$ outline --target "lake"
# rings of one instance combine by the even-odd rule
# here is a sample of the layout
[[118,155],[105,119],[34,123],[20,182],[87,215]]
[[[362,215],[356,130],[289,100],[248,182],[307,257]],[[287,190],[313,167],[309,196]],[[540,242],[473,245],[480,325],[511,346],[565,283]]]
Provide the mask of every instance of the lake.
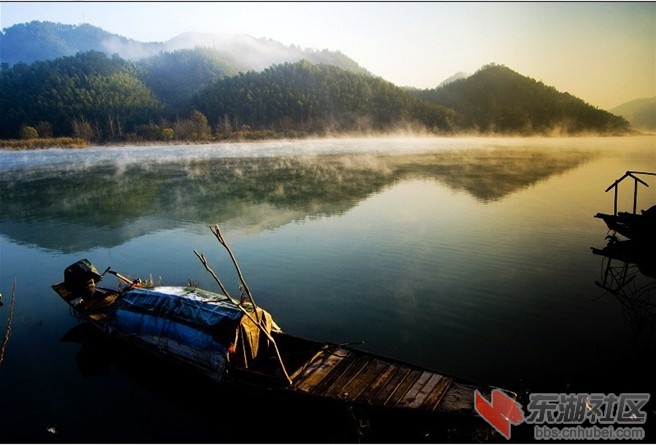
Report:
[[[258,304],[269,311],[287,333],[340,343],[363,342],[359,347],[460,377],[525,393],[536,392],[651,392],[654,367],[647,362],[655,346],[654,275],[631,264],[625,269],[590,249],[606,246],[607,227],[594,214],[613,211],[613,193],[603,191],[628,170],[656,172],[656,136],[556,138],[452,138],[384,137],[140,147],[93,147],[81,150],[0,151],[0,289],[4,304],[0,309],[0,336],[12,314],[11,330],[0,370],[0,442],[353,442],[353,417],[337,409],[325,412],[266,397],[249,399],[204,385],[86,335],[83,342],[71,340],[79,322],[49,286],[62,280],[65,267],[85,257],[101,271],[109,266],[124,274],[174,285],[193,283],[214,291],[219,289],[192,252],[201,251],[232,293],[237,294],[237,278],[228,257],[207,226],[219,223]],[[371,438],[396,441],[440,440],[438,433],[411,430],[399,424],[395,435]],[[656,204],[656,177],[644,177],[651,186],[638,189],[638,209]],[[633,186],[624,182],[620,188],[620,210],[631,209]],[[624,270],[625,286],[609,283],[615,270]]]

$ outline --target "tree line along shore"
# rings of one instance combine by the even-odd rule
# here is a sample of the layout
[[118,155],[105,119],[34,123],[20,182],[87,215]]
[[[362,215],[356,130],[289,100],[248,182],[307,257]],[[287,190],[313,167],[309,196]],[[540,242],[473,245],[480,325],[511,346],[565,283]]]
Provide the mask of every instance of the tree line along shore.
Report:
[[[252,71],[231,76],[219,74],[211,69],[182,71],[174,54],[167,54],[156,70],[148,70],[146,65],[92,51],[31,64],[3,65],[0,74],[0,147],[18,149],[41,148],[51,146],[81,147],[90,144],[145,143],[195,143],[211,141],[254,140],[349,134],[380,134],[401,131],[440,135],[471,134],[529,136],[533,135],[630,134],[632,130],[628,121],[607,111],[596,108],[571,95],[519,74],[502,65],[489,64],[470,76],[433,89],[423,90],[400,87],[367,73],[353,72],[331,65],[310,63],[306,60],[272,66],[260,72]],[[207,52],[185,50],[185,60],[207,61]]]

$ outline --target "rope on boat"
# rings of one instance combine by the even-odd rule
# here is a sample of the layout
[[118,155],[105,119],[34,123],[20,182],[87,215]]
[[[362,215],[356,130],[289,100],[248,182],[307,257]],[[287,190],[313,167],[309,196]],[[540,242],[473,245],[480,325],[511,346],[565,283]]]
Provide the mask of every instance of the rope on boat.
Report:
[[12,289],[11,299],[9,308],[9,312],[7,320],[7,324],[2,344],[0,347],[0,365],[4,360],[6,348],[9,338],[11,334],[11,327],[13,319],[15,299],[15,295],[16,279],[14,278]]

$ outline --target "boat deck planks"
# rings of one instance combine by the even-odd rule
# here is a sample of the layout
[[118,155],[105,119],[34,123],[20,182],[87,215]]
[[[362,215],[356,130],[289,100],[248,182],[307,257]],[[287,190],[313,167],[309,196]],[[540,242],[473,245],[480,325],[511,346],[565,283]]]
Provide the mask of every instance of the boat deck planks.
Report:
[[[448,389],[441,403],[435,408],[439,412],[470,411],[474,409],[474,399],[472,395],[477,388],[469,385],[454,382]],[[490,399],[490,395],[489,391],[485,391],[481,394],[489,400]]]
[[325,392],[326,395],[340,397],[349,397],[349,393],[347,389],[348,385],[362,372],[370,361],[370,357],[363,356],[365,357],[358,357],[350,363],[347,369],[341,374],[338,377]]
[[357,375],[357,378],[353,378],[348,384],[343,387],[344,393],[349,395],[354,400],[358,399],[365,390],[369,387],[376,377],[377,377],[390,365],[387,363],[373,357],[367,364],[360,374]]
[[422,403],[422,405],[430,409],[435,410],[449,388],[453,382],[452,379],[435,373],[427,385],[427,387],[432,384],[435,385],[428,388],[427,393]]
[[443,400],[449,403],[449,408],[459,409],[468,405],[459,399],[466,388],[455,387],[447,400],[446,396],[452,385],[452,379],[431,371],[424,370],[414,366],[374,356],[365,352],[348,350],[335,346],[331,348],[325,348],[314,356],[305,368],[298,372],[293,379],[293,387],[298,391],[324,397],[361,402],[373,405],[408,408],[418,408],[432,411],[437,410]]
[[[438,376],[428,371],[424,371],[412,386],[405,394],[402,401],[404,405],[411,407],[417,407],[421,405],[421,400],[423,400],[427,394],[422,393],[426,388],[427,384],[431,378]],[[428,388],[429,391],[432,388]],[[424,394],[424,397],[420,397]]]
[[421,371],[413,369],[407,372],[404,377],[399,383],[394,390],[386,400],[386,404],[397,406],[402,406],[403,398],[408,390],[412,387],[421,374]]
[[324,378],[338,364],[348,355],[348,351],[342,354],[331,353],[330,351],[322,350],[321,352],[317,353],[307,366],[302,371],[295,381],[295,386],[302,391],[308,392]]

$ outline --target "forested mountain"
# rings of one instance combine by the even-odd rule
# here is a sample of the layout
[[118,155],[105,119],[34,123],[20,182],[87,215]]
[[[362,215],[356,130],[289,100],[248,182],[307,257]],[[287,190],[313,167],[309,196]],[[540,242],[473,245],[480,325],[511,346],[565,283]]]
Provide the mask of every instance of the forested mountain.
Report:
[[628,131],[630,126],[627,121],[604,110],[598,109],[567,93],[558,92],[555,88],[521,75],[502,65],[491,64],[484,67],[471,76],[457,80],[432,90],[414,91],[418,98],[451,108],[464,117],[463,126],[481,132],[489,132],[527,134],[578,134],[586,132],[608,134],[622,133]]
[[[32,63],[2,64],[0,75],[0,139],[71,136],[96,142],[166,140],[201,140],[313,135],[334,132],[392,131],[401,128],[449,135],[458,132],[512,134],[623,134],[631,129],[625,119],[591,106],[579,99],[517,73],[504,66],[487,65],[471,76],[455,80],[430,90],[402,89],[367,72],[339,52],[301,50],[264,39],[238,39],[239,44],[225,40],[215,44],[213,35],[189,33],[169,41],[170,48],[177,49],[134,60],[100,51],[77,52],[73,55]],[[74,51],[81,37],[61,37],[68,34],[82,33],[89,44],[106,40],[108,34],[95,27],[34,23],[12,27],[2,35],[3,48],[22,31],[36,33],[36,42],[58,42],[61,51]],[[114,36],[120,42],[113,47],[144,49],[136,42]],[[284,58],[293,59],[259,69],[248,68]],[[193,49],[180,49],[192,42],[201,45]],[[296,61],[302,54],[313,57]],[[211,40],[214,48],[204,47]]]
[[271,130],[278,131],[299,130],[312,133],[380,130],[392,130],[401,126],[415,126],[432,131],[447,132],[455,130],[457,117],[453,111],[439,105],[427,103],[414,98],[404,90],[380,78],[361,74],[355,74],[330,65],[312,65],[307,60],[293,64],[276,65],[259,73],[252,72],[218,80],[197,94],[192,102],[192,107],[205,115],[210,123],[216,123],[219,129],[233,130],[245,125],[254,130]]
[[218,78],[235,75],[247,69],[239,61],[226,54],[222,54],[208,48],[197,48],[192,50],[184,49],[169,53],[164,53],[144,59],[138,64],[143,70],[143,79],[167,108],[168,114],[174,113],[179,109],[188,105],[190,99],[200,90],[205,87],[212,81]]
[[627,119],[635,129],[653,132],[656,131],[656,97],[648,98],[637,99],[623,104],[610,110],[615,114],[623,117]]
[[94,51],[44,62],[36,62],[30,65],[19,64],[11,68],[3,67],[0,76],[0,107],[3,111],[0,115],[0,138],[11,138],[17,136],[21,127],[28,126],[34,127],[42,137],[74,135],[86,139],[104,140],[122,138],[130,131],[135,131],[138,125],[162,119],[163,106],[153,92],[142,80],[142,71],[132,63],[117,57],[109,58],[102,53]]

